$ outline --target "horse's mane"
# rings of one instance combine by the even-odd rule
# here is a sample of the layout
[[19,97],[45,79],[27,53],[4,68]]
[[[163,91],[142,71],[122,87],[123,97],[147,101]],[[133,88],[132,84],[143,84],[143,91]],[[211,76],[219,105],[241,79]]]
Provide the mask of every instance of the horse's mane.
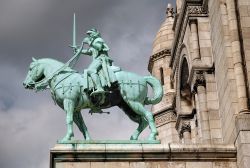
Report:
[[57,60],[50,58],[42,58],[37,60],[41,63],[47,63],[58,64],[63,65],[65,64]]
[[[42,58],[37,61],[40,63],[44,63],[48,64],[48,63],[54,66],[56,66],[61,67],[65,65],[65,63],[63,63],[57,60],[50,58]],[[69,67],[66,67],[65,70],[71,70],[69,71],[73,70]]]

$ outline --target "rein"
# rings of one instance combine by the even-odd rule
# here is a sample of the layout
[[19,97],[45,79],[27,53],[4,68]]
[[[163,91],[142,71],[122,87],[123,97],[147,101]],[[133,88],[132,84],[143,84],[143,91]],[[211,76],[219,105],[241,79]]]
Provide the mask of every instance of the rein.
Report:
[[[70,64],[77,58],[78,58],[82,51],[83,47],[83,42],[81,46],[81,47],[71,59],[62,66],[62,67],[55,71],[52,75],[47,78],[42,79],[41,81],[36,82],[32,83],[34,84],[37,91],[47,89],[47,87],[52,79],[63,71],[65,68],[70,67]],[[37,72],[39,70],[36,70],[36,74]],[[73,69],[72,72],[75,72]],[[70,70],[69,72],[71,72]]]

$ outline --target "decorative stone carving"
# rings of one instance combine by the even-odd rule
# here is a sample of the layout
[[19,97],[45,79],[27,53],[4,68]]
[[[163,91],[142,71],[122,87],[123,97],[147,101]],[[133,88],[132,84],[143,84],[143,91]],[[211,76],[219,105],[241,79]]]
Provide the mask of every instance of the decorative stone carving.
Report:
[[208,11],[204,8],[202,7],[204,6],[188,6],[188,8],[187,8],[189,16],[196,16],[199,15],[197,16],[203,15],[207,15]]
[[165,57],[166,56],[170,56],[171,54],[171,50],[170,49],[167,49],[163,50],[151,56],[149,60],[148,69],[150,73],[152,70],[154,60],[155,61]]
[[172,4],[168,4],[167,10],[166,11],[167,17],[173,17],[174,13],[174,8],[170,5]]
[[183,121],[182,124],[181,128],[180,133],[183,134],[183,132],[191,132],[191,126],[190,121]]
[[173,105],[175,100],[175,96],[176,96],[175,92],[168,92],[165,94],[166,100],[166,102],[164,103],[168,104]]
[[182,140],[183,136],[183,133],[186,132],[190,132],[191,134],[191,125],[189,120],[182,120],[180,124],[179,131],[178,129],[179,135],[179,136]]
[[172,111],[167,111],[159,115],[155,116],[155,121],[156,127],[159,127],[170,122],[176,122],[176,114]]
[[203,72],[201,71],[199,71],[195,74],[197,74],[196,77],[196,81],[197,85],[200,85],[205,86],[206,84],[205,78]]
[[[170,66],[171,67],[173,68],[173,72],[174,74],[176,69],[180,58],[181,48],[187,25],[188,25],[189,17],[203,17],[208,16],[208,12],[207,3],[205,3],[201,6],[189,6],[185,1],[184,7],[183,9],[187,8],[186,9],[188,10],[182,10],[183,11],[179,14],[178,19],[176,22],[174,29],[176,30],[175,33],[176,34],[175,38],[173,42],[173,48],[171,53]],[[177,20],[177,17],[176,18]]]
[[178,114],[177,118],[176,125],[175,127],[179,134],[180,139],[181,138],[183,137],[183,133],[186,132],[191,132],[191,120],[193,120],[195,116],[196,112],[195,108],[194,110],[193,108],[192,113],[188,114]]
[[195,74],[195,78],[193,79],[195,79],[192,92],[195,93],[197,93],[197,88],[198,86],[202,86],[206,87],[206,82],[205,78],[204,73],[203,71],[197,71]]

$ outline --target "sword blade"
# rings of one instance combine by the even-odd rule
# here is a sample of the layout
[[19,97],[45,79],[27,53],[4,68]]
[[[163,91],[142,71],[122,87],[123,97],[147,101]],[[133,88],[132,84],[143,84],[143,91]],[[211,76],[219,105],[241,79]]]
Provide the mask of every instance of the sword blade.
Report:
[[76,47],[76,23],[75,18],[75,14],[74,12],[73,19],[73,33],[72,46],[75,47]]

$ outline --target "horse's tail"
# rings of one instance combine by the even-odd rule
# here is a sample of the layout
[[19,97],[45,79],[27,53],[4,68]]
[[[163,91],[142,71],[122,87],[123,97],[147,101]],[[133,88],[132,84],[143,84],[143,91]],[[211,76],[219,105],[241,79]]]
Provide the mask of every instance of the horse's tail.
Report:
[[153,88],[154,96],[153,98],[146,97],[145,102],[144,100],[145,105],[153,104],[157,104],[158,103],[162,100],[163,94],[163,89],[161,84],[159,80],[152,76],[145,76],[144,79],[146,80],[147,84],[148,84]]

